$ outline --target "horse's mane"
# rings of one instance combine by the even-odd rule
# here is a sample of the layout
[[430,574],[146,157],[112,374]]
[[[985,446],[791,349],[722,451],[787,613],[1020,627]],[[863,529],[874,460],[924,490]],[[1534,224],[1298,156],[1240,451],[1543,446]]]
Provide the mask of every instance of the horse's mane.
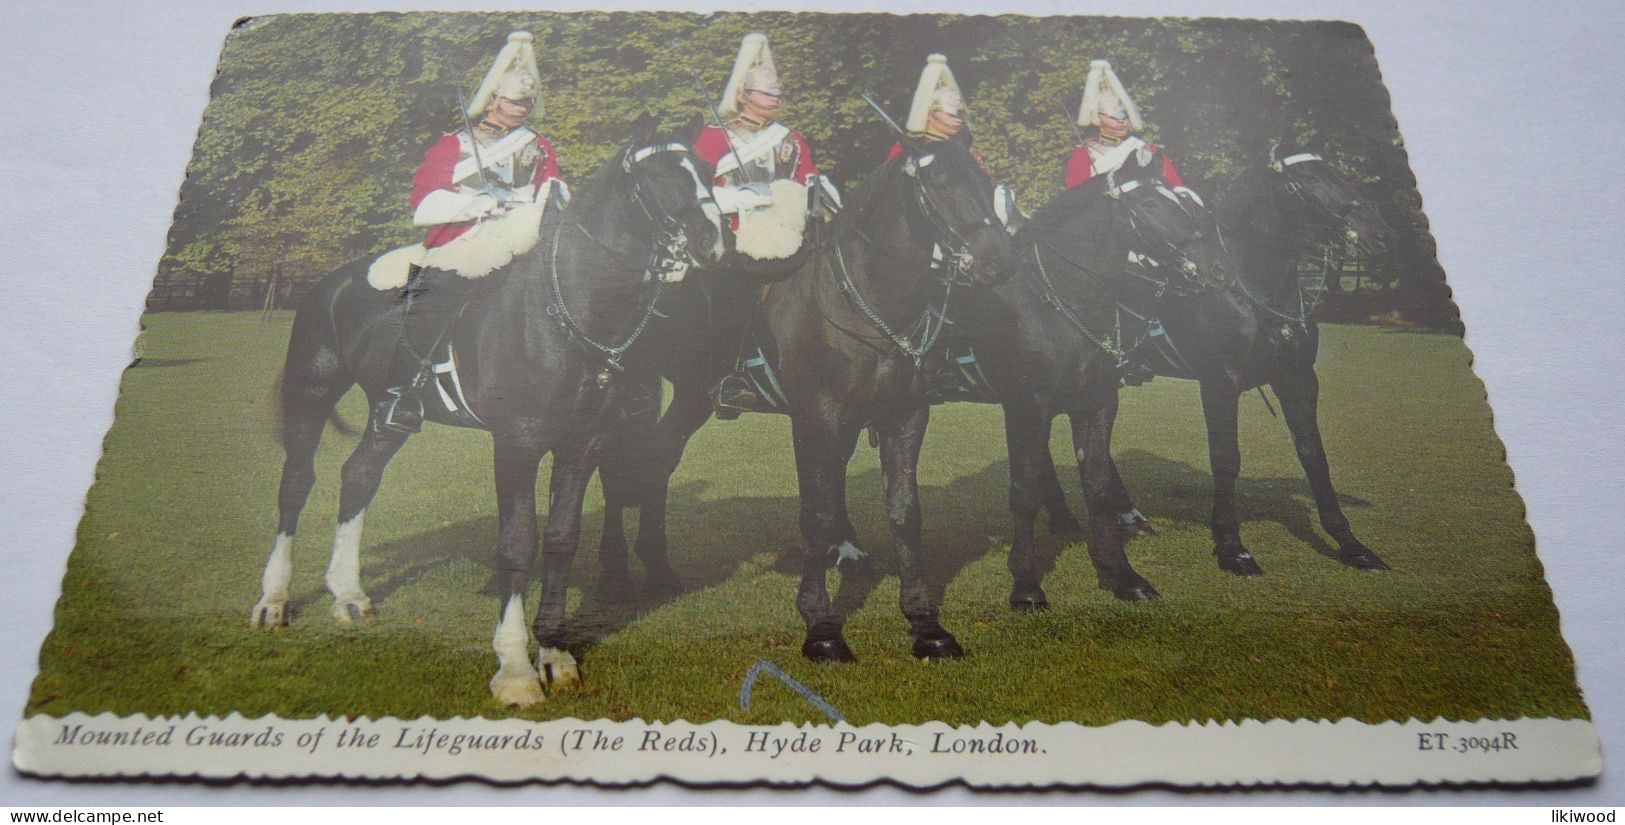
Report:
[[[906,158],[917,155],[905,145],[903,152],[887,161],[859,180],[853,191],[852,205],[858,217],[868,215],[870,207],[886,186],[891,185],[900,171]],[[980,171],[968,147],[961,141],[952,139],[929,144],[931,149],[927,154],[941,156],[943,162],[962,167],[973,175]]]
[[1105,196],[1107,180],[1102,176],[1087,181],[1081,185],[1063,191],[1034,211],[1016,236],[1015,241],[1023,245],[1070,234],[1079,235],[1090,240],[1100,237],[1109,227],[1108,200]]
[[851,213],[854,219],[858,219],[868,215],[874,203],[886,185],[889,185],[900,169],[905,153],[886,162],[858,180],[851,199]]
[[[1282,219],[1270,176],[1274,173],[1269,169],[1267,156],[1261,154],[1244,165],[1240,174],[1224,188],[1213,209],[1214,215],[1227,230],[1240,234],[1251,234],[1263,227],[1273,228]],[[1269,210],[1266,215],[1259,210]]]
[[583,192],[594,191],[619,172],[620,162],[627,150],[667,143],[678,143],[692,148],[692,141],[675,133],[657,133],[641,141],[625,140],[615,144],[616,148],[607,159],[603,162],[581,183],[579,188]]

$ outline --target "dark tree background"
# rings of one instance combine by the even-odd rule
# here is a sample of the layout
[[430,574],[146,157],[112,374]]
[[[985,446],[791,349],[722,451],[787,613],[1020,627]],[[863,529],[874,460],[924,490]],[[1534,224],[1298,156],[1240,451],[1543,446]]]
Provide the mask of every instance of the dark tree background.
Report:
[[897,118],[905,113],[926,54],[944,52],[966,94],[973,132],[996,176],[1015,185],[1029,209],[1057,193],[1089,59],[1109,58],[1146,116],[1146,138],[1168,148],[1193,188],[1222,199],[1226,183],[1278,138],[1318,150],[1364,186],[1405,241],[1393,254],[1361,263],[1357,277],[1334,277],[1325,312],[1338,319],[1411,323],[1460,330],[1369,41],[1352,24],[1213,20],[892,15],[603,13],[278,15],[244,21],[227,37],[149,308],[224,308],[284,303],[314,279],[349,260],[419,239],[405,203],[412,173],[433,140],[458,126],[456,88],[471,92],[511,29],[533,31],[544,82],[542,103],[531,124],[553,140],[568,178],[582,179],[627,140],[626,126],[644,111],[656,112],[674,129],[704,108],[688,72],[695,69],[719,95],[742,35],[755,29],[768,33],[788,98],[783,122],[806,135],[823,170],[845,185],[878,164],[893,139],[858,96],[872,91]]

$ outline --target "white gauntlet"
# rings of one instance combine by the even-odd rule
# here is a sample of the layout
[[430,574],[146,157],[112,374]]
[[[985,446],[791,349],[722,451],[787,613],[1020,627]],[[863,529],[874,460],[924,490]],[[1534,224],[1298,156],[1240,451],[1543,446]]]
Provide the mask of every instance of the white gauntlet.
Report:
[[1173,192],[1179,195],[1187,197],[1194,201],[1197,205],[1205,208],[1205,204],[1201,197],[1193,190],[1183,186],[1172,187]]
[[413,215],[413,224],[421,226],[430,226],[468,221],[484,216],[499,208],[498,200],[493,196],[483,192],[471,193],[437,190],[430,193],[420,202]]
[[736,214],[742,211],[773,205],[772,198],[754,188],[743,187],[717,186],[713,188],[713,198],[723,214]]

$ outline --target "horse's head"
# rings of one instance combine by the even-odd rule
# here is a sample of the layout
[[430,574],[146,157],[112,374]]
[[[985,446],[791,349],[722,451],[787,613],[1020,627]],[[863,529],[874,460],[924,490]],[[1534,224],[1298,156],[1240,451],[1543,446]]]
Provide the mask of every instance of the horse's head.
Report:
[[1361,198],[1354,186],[1320,155],[1312,152],[1293,152],[1275,144],[1270,151],[1268,165],[1279,186],[1302,201],[1313,212],[1311,220],[1342,231],[1346,239],[1357,244],[1362,251],[1371,254],[1380,254],[1393,246],[1397,240],[1394,231],[1383,219],[1375,206]]
[[1216,220],[1208,209],[1194,197],[1173,192],[1161,177],[1161,159],[1153,157],[1150,163],[1142,166],[1137,156],[1131,156],[1122,167],[1105,177],[1104,194],[1122,205],[1119,220],[1131,239],[1131,252],[1158,265],[1175,267],[1188,279],[1211,286],[1229,285],[1238,270],[1224,241]]
[[709,182],[713,176],[712,168],[696,156],[691,147],[704,122],[697,116],[680,135],[658,133],[658,120],[647,113],[634,122],[632,141],[620,156],[620,169],[630,182],[629,195],[655,225],[661,250],[659,254],[675,265],[670,280],[680,280],[688,265],[705,266],[717,264],[724,252],[723,225],[720,211],[713,198]]
[[908,137],[900,139],[905,152],[895,161],[912,184],[916,213],[945,255],[948,266],[957,268],[955,275],[981,285],[996,285],[1008,279],[1014,270],[1014,258],[1009,237],[994,211],[993,182],[971,152],[967,131],[964,138],[930,142]]

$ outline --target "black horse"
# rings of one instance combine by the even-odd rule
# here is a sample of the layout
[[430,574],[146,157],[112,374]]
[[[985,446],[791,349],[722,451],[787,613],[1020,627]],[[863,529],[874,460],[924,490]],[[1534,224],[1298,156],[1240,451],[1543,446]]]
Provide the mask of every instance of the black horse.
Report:
[[802,654],[817,661],[855,661],[841,633],[848,607],[829,598],[825,576],[831,563],[850,569],[864,558],[846,510],[846,468],[861,432],[868,427],[879,445],[887,509],[901,564],[901,610],[910,623],[916,657],[962,656],[960,645],[938,620],[938,605],[925,580],[916,466],[933,399],[923,361],[934,350],[947,318],[978,288],[1000,282],[1012,272],[1009,239],[994,214],[990,179],[962,142],[927,143],[904,138],[904,152],[868,176],[848,198],[848,205],[818,236],[812,256],[790,277],[764,286],[730,272],[709,273],[704,296],[691,292],[686,310],[675,301],[662,325],[686,337],[662,349],[664,375],[673,383],[673,400],[652,433],[654,447],[636,452],[646,460],[640,474],[618,461],[604,464],[606,517],[603,555],[607,583],[623,585],[626,575],[623,510],[639,507],[638,553],[657,591],[675,588],[676,576],[665,560],[665,484],[687,441],[711,413],[710,390],[733,364],[739,342],[707,334],[709,313],[748,311],[760,293],[754,336],[772,361],[772,381],[791,418],[800,491],[800,526],[805,544],[797,606],[808,629]]
[[[425,400],[429,419],[492,432],[499,519],[497,587],[504,598],[494,641],[500,667],[489,686],[501,704],[529,705],[544,699],[542,679],[557,689],[580,681],[575,660],[563,647],[568,566],[579,539],[582,500],[604,431],[623,406],[622,359],[651,319],[664,281],[680,278],[683,264],[714,264],[723,252],[722,225],[708,185],[709,169],[688,148],[692,140],[656,135],[655,119],[646,115],[635,124],[631,145],[609,159],[565,210],[547,213],[536,246],[503,268],[500,285],[473,299],[449,337],[466,409],[458,410],[431,392]],[[378,290],[366,284],[364,260],[331,273],[303,300],[294,323],[281,389],[286,457],[279,496],[280,522],[252,623],[270,628],[287,624],[292,538],[315,476],[313,460],[322,431],[338,399],[358,383],[374,403],[386,397],[386,369],[396,350],[405,302],[401,290]],[[337,534],[327,580],[336,620],[355,623],[370,619],[375,612],[359,581],[359,546],[364,513],[405,434],[370,425],[344,466]],[[540,460],[553,453],[550,503],[542,552],[542,596],[533,629],[541,647],[535,668],[528,659],[524,599],[537,552],[536,484]]]
[[[1378,213],[1321,155],[1270,147],[1268,155],[1249,165],[1214,209],[1239,266],[1234,283],[1222,288],[1166,289],[1153,278],[1129,278],[1119,306],[1142,322],[1137,357],[1148,362],[1158,375],[1199,380],[1215,486],[1211,525],[1219,567],[1240,576],[1257,576],[1263,571],[1242,542],[1235,506],[1235,486],[1241,464],[1237,427],[1239,397],[1245,392],[1269,384],[1277,397],[1325,529],[1338,544],[1337,561],[1360,570],[1385,570],[1388,566],[1356,537],[1336,497],[1318,424],[1318,380],[1314,368],[1318,350],[1318,328],[1312,316],[1318,285],[1301,284],[1296,265],[1312,246],[1327,242],[1357,244],[1362,251],[1378,255],[1395,243],[1395,234]],[[1113,468],[1108,496],[1121,524],[1129,533],[1150,530]],[[1053,525],[1072,519],[1052,467],[1044,474],[1042,497]]]
[[[1034,521],[1054,476],[1048,437],[1053,418],[1065,412],[1071,419],[1090,523],[1087,545],[1101,587],[1125,601],[1149,601],[1159,594],[1131,567],[1124,553],[1112,491],[1116,476],[1110,461],[1110,444],[1124,369],[1128,366],[1114,301],[1131,258],[1154,261],[1184,284],[1226,282],[1235,267],[1207,212],[1195,201],[1172,193],[1160,178],[1160,157],[1143,166],[1132,157],[1121,169],[1065,191],[1037,211],[1014,239],[1022,273],[994,291],[995,300],[982,303],[964,326],[970,354],[1003,408],[1010,466],[1009,502],[1015,531],[1008,563],[1014,581],[1009,603],[1020,609],[1039,609],[1047,604],[1035,555]],[[1074,528],[1076,521],[1064,510],[1051,516],[1051,527]]]

